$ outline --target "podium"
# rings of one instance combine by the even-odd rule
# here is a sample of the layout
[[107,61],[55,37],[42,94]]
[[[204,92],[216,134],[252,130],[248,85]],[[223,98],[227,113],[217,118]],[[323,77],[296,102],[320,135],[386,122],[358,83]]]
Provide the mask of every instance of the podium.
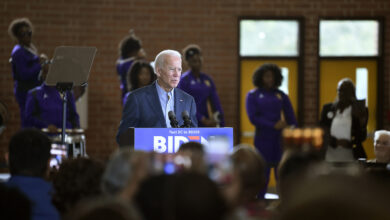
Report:
[[122,137],[119,143],[121,147],[129,146],[134,148],[135,150],[148,151],[148,152],[153,151],[157,153],[175,153],[179,148],[181,144],[191,141],[198,142],[204,145],[207,152],[218,153],[222,153],[231,152],[233,148],[233,128],[229,127],[225,127],[223,128],[130,128],[126,131],[126,135]]

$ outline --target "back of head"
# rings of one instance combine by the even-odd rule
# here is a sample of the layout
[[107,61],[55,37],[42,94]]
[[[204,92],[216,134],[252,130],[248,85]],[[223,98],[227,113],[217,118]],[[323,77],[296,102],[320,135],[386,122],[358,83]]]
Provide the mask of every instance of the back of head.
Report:
[[248,201],[251,198],[255,198],[258,192],[264,187],[266,182],[265,175],[265,171],[266,165],[264,160],[257,150],[250,146],[239,146],[235,148],[233,155],[232,153],[232,158],[235,170],[237,171],[240,178],[241,186],[241,196],[244,201]]
[[104,169],[104,164],[99,161],[88,158],[78,158],[76,159],[70,159],[63,162],[60,167],[58,173],[54,177],[53,184],[55,191],[53,198],[53,202],[56,206],[59,211],[63,214],[65,213],[74,205],[80,200],[100,195],[101,193],[101,179]]
[[[308,152],[297,152],[291,154],[283,160],[280,164],[278,168],[279,180],[279,191],[280,195],[283,199],[289,196],[289,192],[293,191],[296,185],[306,180],[307,175],[311,169],[315,169],[322,160],[319,154]],[[317,175],[321,175],[320,173]]]
[[359,176],[337,175],[322,176],[302,184],[294,190],[292,196],[294,199],[290,200],[286,203],[279,219],[284,220],[312,219],[323,220],[333,219],[376,220],[390,219],[388,210],[389,196],[387,187],[382,187],[371,180]]
[[111,195],[117,195],[123,191],[132,182],[136,182],[143,178],[147,173],[148,158],[149,156],[146,152],[138,151],[133,151],[129,149],[125,148],[121,148],[112,155],[109,160],[104,172],[102,179],[102,189],[104,193]]
[[170,56],[177,57],[181,59],[181,55],[178,51],[174,50],[173,50],[167,49],[169,50],[164,50],[159,53],[156,57],[154,63],[154,72],[157,73],[157,69],[159,68],[163,68],[165,64],[165,58],[166,56]]
[[197,142],[193,142],[191,141],[189,142],[188,142],[181,144],[179,149],[178,152],[184,151],[195,152],[203,155],[204,153],[204,146],[201,144]]
[[83,201],[78,204],[72,212],[67,215],[65,219],[74,220],[104,220],[108,219],[119,220],[140,220],[139,214],[127,201],[121,200],[117,198],[111,197],[102,197],[100,198],[96,198]]
[[51,142],[49,138],[44,133],[39,130],[35,129],[25,129],[16,133],[11,139],[9,145],[9,166],[11,175],[23,175],[43,177],[48,169],[48,163],[50,156]]
[[167,206],[166,205],[166,199],[168,194],[169,196],[170,191],[167,191],[168,185],[172,184],[173,175],[168,175],[165,174],[161,175],[152,176],[146,179],[141,183],[139,188],[136,193],[134,202],[140,213],[144,218],[146,220],[165,220],[164,216],[166,211]]
[[17,189],[18,188],[8,187],[0,182],[0,205],[1,209],[0,214],[0,219],[10,219],[27,220],[31,219],[32,211],[32,206],[31,201],[27,198],[28,197]]
[[121,148],[113,154],[111,156],[106,166],[102,179],[102,188],[103,192],[111,195],[115,195],[119,193],[127,184],[132,175],[131,158],[131,153],[130,149]]
[[170,184],[171,201],[168,201],[168,206],[173,207],[172,217],[166,219],[176,219],[197,220],[201,219],[206,220],[213,220],[224,219],[227,210],[225,202],[216,184],[205,175],[193,172],[186,173],[180,173],[175,176],[174,183]]

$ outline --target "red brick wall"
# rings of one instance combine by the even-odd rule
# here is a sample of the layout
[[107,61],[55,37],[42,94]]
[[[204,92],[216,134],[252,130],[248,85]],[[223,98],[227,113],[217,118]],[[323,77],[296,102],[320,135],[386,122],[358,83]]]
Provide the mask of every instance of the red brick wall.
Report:
[[5,152],[11,135],[20,128],[19,111],[12,92],[12,79],[8,60],[14,43],[7,34],[8,25],[15,17],[29,17],[35,26],[33,40],[39,51],[52,56],[55,47],[60,45],[95,46],[98,50],[91,72],[89,86],[89,128],[86,133],[88,155],[104,158],[117,147],[114,139],[121,114],[119,83],[115,70],[118,43],[131,27],[141,39],[150,61],[160,51],[168,48],[180,50],[189,43],[198,43],[204,49],[204,71],[210,74],[215,80],[225,113],[227,125],[238,129],[238,81],[237,20],[239,16],[266,16],[270,17],[285,16],[304,16],[304,50],[305,75],[304,90],[311,93],[305,93],[304,125],[315,125],[317,118],[317,50],[318,18],[322,16],[344,16],[348,17],[375,16],[385,16],[385,101],[385,112],[389,110],[390,34],[390,2],[386,0],[329,0],[325,1],[299,0],[201,0],[195,1],[181,0],[62,0],[55,1],[1,0],[0,5],[0,75],[0,100],[8,105],[10,112],[10,119],[7,129],[0,137],[0,158]]

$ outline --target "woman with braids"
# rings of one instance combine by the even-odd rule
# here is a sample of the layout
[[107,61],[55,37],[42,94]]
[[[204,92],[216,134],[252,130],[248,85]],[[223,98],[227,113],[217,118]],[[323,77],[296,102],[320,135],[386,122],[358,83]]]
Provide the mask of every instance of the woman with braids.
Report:
[[143,59],[146,55],[142,47],[140,39],[138,39],[135,35],[133,30],[131,28],[128,35],[123,39],[122,40],[119,45],[119,50],[120,58],[118,59],[116,64],[117,72],[120,78],[120,86],[122,93],[121,98],[123,99],[125,95],[129,90],[128,89],[127,79],[126,77],[129,70],[135,59]]
[[196,45],[192,44],[183,49],[183,53],[185,60],[187,64],[190,69],[187,72],[183,73],[178,87],[188,93],[194,97],[196,103],[197,113],[197,118],[199,123],[199,127],[221,127],[225,126],[222,108],[220,102],[216,89],[215,85],[211,77],[201,71],[203,59],[202,54],[201,48]]
[[[278,89],[282,82],[283,78],[280,68],[274,64],[264,64],[255,71],[252,79],[253,83],[256,88],[252,90],[247,94],[246,101],[246,109],[250,121],[256,128],[254,141],[254,145],[261,154],[265,160],[267,165],[266,170],[266,184],[268,184],[270,171],[270,167],[277,167],[281,159],[282,153],[283,151],[281,143],[281,133],[282,129],[288,126],[297,126],[297,123],[291,103],[288,97],[285,93]],[[264,196],[265,190],[259,194],[260,200]],[[275,168],[275,175],[277,178],[276,170]]]
[[26,96],[28,91],[33,88],[40,85],[41,83],[40,75],[42,70],[47,71],[47,56],[43,54],[38,55],[38,50],[32,43],[33,26],[28,18],[19,18],[12,21],[9,27],[8,31],[10,35],[17,43],[12,50],[10,62],[12,66],[12,70],[14,82],[14,94],[20,108],[21,122],[23,128],[25,125],[25,120],[24,116]]

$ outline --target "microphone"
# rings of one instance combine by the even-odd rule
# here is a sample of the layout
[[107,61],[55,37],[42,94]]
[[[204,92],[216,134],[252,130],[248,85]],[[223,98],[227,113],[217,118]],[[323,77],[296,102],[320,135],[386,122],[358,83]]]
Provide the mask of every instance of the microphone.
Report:
[[178,123],[176,119],[175,113],[173,111],[169,111],[168,113],[169,121],[170,119],[170,124],[172,128],[178,128]]
[[183,127],[190,128],[191,126],[191,121],[188,111],[186,111],[186,110],[182,112],[182,115],[181,113],[184,123],[182,126]]

